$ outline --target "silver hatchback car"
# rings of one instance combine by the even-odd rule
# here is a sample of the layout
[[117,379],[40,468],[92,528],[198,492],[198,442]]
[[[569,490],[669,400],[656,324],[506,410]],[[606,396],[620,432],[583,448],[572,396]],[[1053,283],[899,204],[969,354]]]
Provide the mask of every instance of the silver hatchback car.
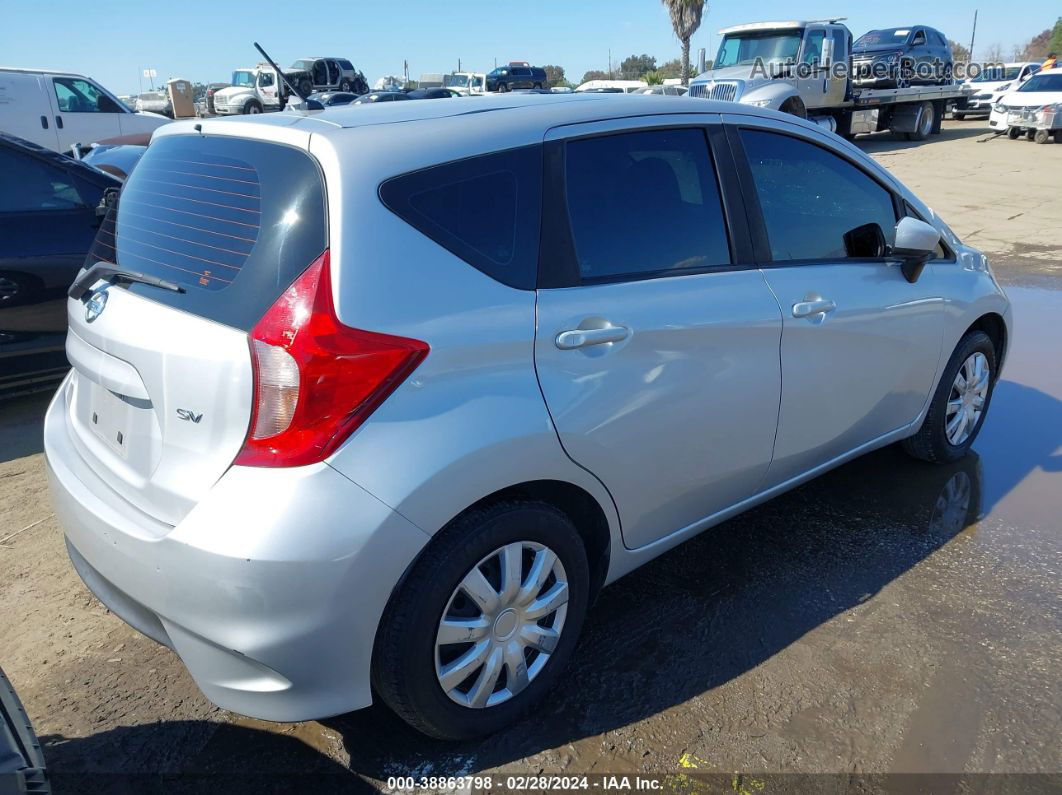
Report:
[[487,734],[516,719],[559,680],[598,590],[695,534],[869,450],[901,440],[916,457],[945,462],[965,455],[984,421],[1010,338],[1009,304],[985,260],[882,168],[840,138],[793,116],[704,100],[593,95],[506,96],[475,103],[402,103],[221,121],[178,122],[161,128],[123,190],[70,294],[67,352],[73,367],[46,414],[45,443],[54,500],[73,564],[89,588],[120,618],[177,652],[206,696],[224,708],[273,721],[319,718],[368,706],[375,693],[415,728],[441,738]]

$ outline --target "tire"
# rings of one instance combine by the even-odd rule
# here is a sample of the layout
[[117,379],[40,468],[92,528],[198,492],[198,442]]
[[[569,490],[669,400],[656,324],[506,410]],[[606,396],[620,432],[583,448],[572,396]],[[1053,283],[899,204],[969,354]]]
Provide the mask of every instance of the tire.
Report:
[[[411,569],[392,599],[381,621],[376,640],[372,676],[374,689],[391,709],[416,730],[435,738],[457,740],[494,733],[522,717],[556,685],[578,639],[589,601],[589,575],[585,549],[578,532],[567,515],[545,502],[504,501],[465,513],[438,534]],[[567,582],[568,602],[533,624],[520,623],[520,614],[507,609],[494,613],[479,607],[459,589],[464,579],[478,569],[496,597],[505,600],[499,552],[522,541],[520,582],[530,582],[531,563],[538,559],[530,544],[553,551]],[[484,637],[478,641],[436,645],[441,622],[446,614],[457,619],[495,621],[480,629]],[[535,633],[543,620],[555,626],[558,620],[562,622],[553,652],[519,651],[519,639],[525,630]],[[490,656],[468,668],[469,676],[447,691],[441,680],[446,667],[483,643]],[[502,663],[496,680],[487,679],[489,661],[515,647],[527,685],[512,694],[508,688],[522,685],[519,678],[513,679],[508,663]],[[476,684],[493,681],[479,691],[481,699],[498,699],[498,703],[474,706],[464,702],[476,699]],[[545,581],[539,595],[556,588],[560,580],[555,571]],[[510,632],[499,640],[500,632]]]
[[1034,139],[1037,144],[1046,144],[1054,138],[1049,130],[1043,129],[1035,131]]
[[[989,409],[996,379],[997,365],[995,348],[990,338],[983,331],[972,331],[961,339],[944,370],[924,421],[918,432],[902,442],[903,449],[913,457],[934,463],[949,463],[960,459],[966,455],[981,429]],[[953,391],[960,368],[968,367],[968,361],[979,354],[984,357],[984,362],[987,368],[987,381],[980,408],[972,429],[954,443],[949,437],[946,429],[949,402],[954,402]],[[965,411],[965,398],[960,398],[960,412]]]
[[503,83],[499,83],[497,89],[498,93],[505,93],[509,90],[507,84]]
[[532,87],[535,89],[540,90],[543,88],[542,83],[538,82],[534,83]]
[[914,132],[905,133],[907,140],[912,141],[923,141],[927,139],[932,132],[935,122],[936,112],[936,108],[933,102],[922,102],[921,112],[918,118],[918,129]]
[[1025,131],[1026,140],[1031,142],[1035,140],[1036,130],[1030,129]]
[[1019,138],[1022,134],[1020,128],[1016,127],[1009,127],[1007,131],[1007,137],[1011,140],[1015,140]]
[[966,117],[964,113],[952,111],[952,116],[953,120],[959,121],[963,121]]
[[309,96],[313,91],[313,83],[307,78],[303,78],[299,80],[298,86],[299,92],[304,96]]
[[782,104],[780,111],[784,113],[788,113],[803,119],[807,119],[807,113],[806,108],[802,100],[798,97],[791,97]]
[[351,92],[352,82],[348,79],[343,79],[339,86],[339,90],[347,93]]
[[1053,132],[1054,142],[1057,144],[1062,144],[1062,129],[1058,129]]
[[261,104],[258,100],[250,100],[244,105],[242,110],[243,114],[260,114],[263,112],[263,108]]

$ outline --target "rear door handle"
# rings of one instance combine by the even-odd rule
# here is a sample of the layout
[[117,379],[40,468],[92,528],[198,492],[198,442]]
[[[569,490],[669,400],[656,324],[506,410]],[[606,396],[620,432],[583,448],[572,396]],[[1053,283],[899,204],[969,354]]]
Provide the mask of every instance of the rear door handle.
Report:
[[60,115],[56,115],[55,118],[57,128],[62,129],[64,126],[62,117]]
[[48,121],[46,115],[41,115],[40,119],[42,126],[43,129],[48,129],[49,127]]
[[794,303],[792,307],[792,315],[796,318],[800,318],[829,313],[836,309],[836,302],[826,299],[817,300]]
[[621,341],[630,336],[629,328],[621,326],[610,326],[605,328],[589,329],[576,329],[560,332],[557,336],[555,341],[556,347],[562,350],[567,350]]

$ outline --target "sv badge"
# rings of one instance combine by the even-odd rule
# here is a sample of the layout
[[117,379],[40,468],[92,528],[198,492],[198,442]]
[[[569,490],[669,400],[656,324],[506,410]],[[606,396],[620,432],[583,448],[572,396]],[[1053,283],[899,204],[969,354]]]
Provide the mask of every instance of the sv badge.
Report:
[[176,411],[179,417],[183,420],[189,421],[198,424],[203,416],[202,412],[197,414],[190,410],[178,408]]

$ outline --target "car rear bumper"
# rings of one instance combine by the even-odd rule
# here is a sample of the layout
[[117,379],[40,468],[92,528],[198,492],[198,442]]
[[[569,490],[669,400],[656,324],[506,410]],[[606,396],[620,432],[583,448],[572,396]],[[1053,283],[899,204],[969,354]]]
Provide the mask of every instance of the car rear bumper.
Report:
[[207,698],[223,708],[262,719],[288,721],[326,717],[369,705],[372,648],[379,619],[393,590],[409,564],[428,541],[428,535],[326,464],[290,469],[230,468],[206,497],[175,528],[160,523],[130,505],[83,463],[69,436],[63,384],[49,408],[45,425],[45,448],[52,498],[75,568],[93,593],[128,624],[176,651]]

